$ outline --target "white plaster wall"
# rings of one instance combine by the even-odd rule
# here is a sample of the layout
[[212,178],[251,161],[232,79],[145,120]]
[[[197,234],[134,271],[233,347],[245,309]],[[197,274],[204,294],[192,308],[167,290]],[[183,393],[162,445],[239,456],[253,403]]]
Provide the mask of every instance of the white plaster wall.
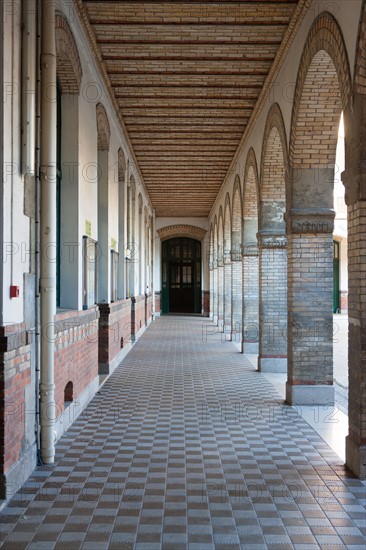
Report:
[[[1,305],[1,324],[5,325],[22,322],[24,318],[23,312],[24,302],[23,274],[29,272],[29,265],[30,253],[34,253],[29,248],[29,218],[24,215],[24,183],[20,168],[21,162],[20,136],[21,120],[21,89],[20,80],[21,70],[20,57],[21,35],[21,6],[19,0],[15,0],[11,10],[7,7],[4,13],[3,31],[4,35],[3,94],[4,125],[2,130],[1,145],[3,149],[3,163],[2,170],[3,190],[3,210],[2,214],[3,234],[3,283]],[[19,298],[10,299],[10,285],[17,285],[21,288]]]
[[[120,273],[124,274],[124,253],[125,243],[119,243],[121,233],[119,229],[119,223],[126,227],[126,204],[122,209],[124,215],[122,220],[119,213],[118,164],[118,151],[121,146],[125,154],[128,174],[133,174],[136,182],[136,196],[141,193],[144,204],[152,214],[152,209],[149,197],[141,179],[140,173],[135,167],[132,151],[127,137],[120,125],[112,104],[108,95],[105,91],[103,82],[93,57],[89,50],[87,39],[73,10],[73,6],[66,0],[58,0],[58,8],[66,17],[70,26],[77,46],[83,73],[79,102],[79,233],[76,237],[81,246],[83,234],[85,236],[85,223],[88,219],[91,223],[91,237],[98,241],[97,194],[97,139],[96,106],[100,101],[106,110],[111,133],[110,139],[108,185],[109,193],[108,216],[108,241],[110,246],[111,238],[117,240],[117,249],[121,255]],[[80,245],[78,282],[80,301],[79,307],[81,307],[82,267],[82,248]],[[135,279],[138,286],[138,272]],[[135,216],[135,226],[137,222],[137,216]],[[135,235],[139,233],[135,227]]]

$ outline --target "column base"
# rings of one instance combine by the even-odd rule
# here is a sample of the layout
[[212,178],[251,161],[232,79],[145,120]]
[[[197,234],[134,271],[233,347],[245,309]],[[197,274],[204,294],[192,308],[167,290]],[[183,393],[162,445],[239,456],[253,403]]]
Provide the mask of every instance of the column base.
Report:
[[364,480],[366,479],[366,445],[360,446],[351,439],[349,435],[346,438],[346,465],[359,479]]
[[292,405],[321,405],[334,406],[334,385],[292,385],[287,382],[286,385],[286,402]]
[[259,344],[256,342],[249,343],[247,342],[243,342],[243,353],[252,354],[258,354],[259,350]]
[[283,373],[287,373],[287,358],[269,357],[258,357],[258,371],[262,372]]

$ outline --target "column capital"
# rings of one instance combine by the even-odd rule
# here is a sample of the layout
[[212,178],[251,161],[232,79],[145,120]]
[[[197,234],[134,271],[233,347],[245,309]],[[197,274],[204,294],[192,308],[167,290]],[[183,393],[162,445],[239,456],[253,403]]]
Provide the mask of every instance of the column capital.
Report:
[[248,242],[243,244],[242,247],[242,251],[241,253],[242,257],[258,257],[259,252],[258,251],[258,244],[255,240],[255,242]]
[[284,232],[280,232],[275,230],[260,230],[257,234],[259,248],[263,249],[286,248],[287,244],[287,238]]
[[288,234],[326,234],[333,233],[334,228],[335,210],[328,208],[295,208],[285,215]]
[[345,187],[345,201],[348,207],[349,206],[357,202],[366,200],[366,159],[359,162],[357,171],[353,171],[349,169],[344,171],[341,175],[342,181]]

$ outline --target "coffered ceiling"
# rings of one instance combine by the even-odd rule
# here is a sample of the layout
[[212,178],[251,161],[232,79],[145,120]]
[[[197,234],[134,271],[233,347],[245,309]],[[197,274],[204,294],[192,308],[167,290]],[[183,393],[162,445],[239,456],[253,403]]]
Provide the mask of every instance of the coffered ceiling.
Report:
[[256,103],[299,0],[273,0],[204,2],[152,1],[127,0],[121,1],[84,0],[83,5],[133,147],[147,189],[157,216],[207,216],[217,195]]

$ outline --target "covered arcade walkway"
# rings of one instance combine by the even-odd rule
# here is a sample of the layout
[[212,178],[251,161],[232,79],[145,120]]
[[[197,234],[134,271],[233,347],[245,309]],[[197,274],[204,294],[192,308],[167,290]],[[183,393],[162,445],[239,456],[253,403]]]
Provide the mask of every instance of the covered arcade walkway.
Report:
[[221,336],[206,318],[169,316],[157,319],[142,336],[81,415],[56,445],[56,463],[38,468],[1,513],[1,549],[64,549],[149,549],[188,550],[280,548],[285,549],[364,549],[366,541],[365,483],[354,478],[345,468],[342,461],[295,409],[286,405],[265,375],[255,371],[251,363],[238,353],[234,343],[221,341]]

